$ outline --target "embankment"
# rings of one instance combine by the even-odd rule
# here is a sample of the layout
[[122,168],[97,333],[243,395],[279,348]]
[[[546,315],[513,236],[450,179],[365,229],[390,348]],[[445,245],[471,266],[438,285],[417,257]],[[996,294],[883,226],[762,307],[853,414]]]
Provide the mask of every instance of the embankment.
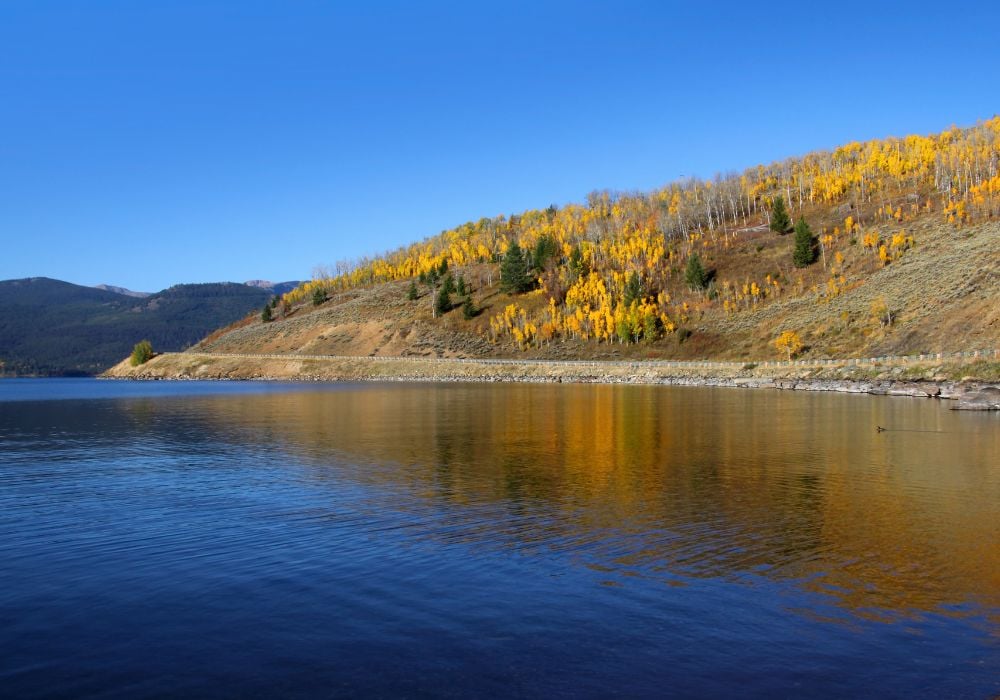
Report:
[[642,384],[768,388],[930,398],[956,399],[955,408],[1000,410],[1000,384],[995,352],[955,357],[884,358],[760,363],[644,361],[565,361],[432,358],[416,357],[356,357],[270,354],[222,354],[188,352],[160,354],[145,364],[134,368],[126,360],[107,371],[103,377],[149,380],[170,379],[356,381],[532,382]]

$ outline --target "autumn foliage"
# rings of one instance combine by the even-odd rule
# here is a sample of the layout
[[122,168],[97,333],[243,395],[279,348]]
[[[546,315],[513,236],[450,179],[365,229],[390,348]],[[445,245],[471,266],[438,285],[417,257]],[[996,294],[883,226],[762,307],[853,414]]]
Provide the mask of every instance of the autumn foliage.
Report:
[[803,343],[799,335],[793,331],[784,331],[774,342],[775,347],[780,351],[785,352],[789,360],[803,350]]
[[[448,268],[459,271],[490,270],[476,289],[488,288],[495,280],[509,296],[492,310],[487,333],[491,339],[528,349],[563,339],[611,343],[646,343],[670,334],[691,319],[714,310],[726,317],[739,314],[784,296],[814,296],[820,303],[836,297],[851,284],[848,267],[875,269],[892,264],[918,243],[903,225],[916,216],[934,216],[957,227],[1000,215],[1000,118],[993,118],[968,129],[951,128],[938,134],[857,142],[710,180],[686,179],[648,193],[593,192],[584,203],[478,219],[398,250],[338,266],[336,274],[320,276],[285,295],[284,304],[298,305],[331,291],[437,274]],[[787,267],[755,275],[735,274],[712,263],[715,254],[771,227],[788,230],[792,214],[800,223],[793,266],[792,241],[788,241]],[[809,219],[814,211],[832,212],[843,211],[824,227]],[[802,350],[787,338],[781,347],[789,357]],[[702,260],[711,265],[711,280]]]

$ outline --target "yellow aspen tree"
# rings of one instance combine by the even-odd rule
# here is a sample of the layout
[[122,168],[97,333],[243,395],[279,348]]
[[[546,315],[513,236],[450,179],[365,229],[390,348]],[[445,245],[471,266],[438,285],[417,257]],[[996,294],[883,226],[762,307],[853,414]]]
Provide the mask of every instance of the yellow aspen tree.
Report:
[[775,347],[780,351],[786,352],[789,361],[802,350],[804,346],[800,337],[795,331],[783,331],[774,342]]

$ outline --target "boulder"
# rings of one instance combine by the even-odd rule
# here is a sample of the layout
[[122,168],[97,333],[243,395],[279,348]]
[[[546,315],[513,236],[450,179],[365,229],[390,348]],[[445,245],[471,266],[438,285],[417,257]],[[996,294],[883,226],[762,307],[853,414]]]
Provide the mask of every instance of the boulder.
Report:
[[957,399],[956,403],[952,408],[955,410],[1000,410],[1000,387],[988,386],[965,393]]
[[889,387],[888,394],[892,396],[906,396],[922,398],[935,397],[940,394],[940,388],[937,384],[913,382],[898,382]]

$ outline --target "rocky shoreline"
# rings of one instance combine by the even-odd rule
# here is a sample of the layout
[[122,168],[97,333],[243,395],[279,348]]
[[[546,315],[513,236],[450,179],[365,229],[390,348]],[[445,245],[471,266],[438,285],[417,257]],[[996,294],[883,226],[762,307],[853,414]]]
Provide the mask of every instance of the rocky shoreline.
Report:
[[860,368],[849,364],[782,367],[734,363],[688,363],[502,360],[492,360],[404,357],[320,357],[285,355],[229,355],[187,352],[162,354],[135,368],[124,361],[101,376],[108,378],[146,380],[239,380],[342,381],[590,383],[753,388],[931,398],[954,401],[952,408],[964,410],[1000,410],[1000,382],[984,381],[971,377],[949,381],[939,367],[906,367]]

